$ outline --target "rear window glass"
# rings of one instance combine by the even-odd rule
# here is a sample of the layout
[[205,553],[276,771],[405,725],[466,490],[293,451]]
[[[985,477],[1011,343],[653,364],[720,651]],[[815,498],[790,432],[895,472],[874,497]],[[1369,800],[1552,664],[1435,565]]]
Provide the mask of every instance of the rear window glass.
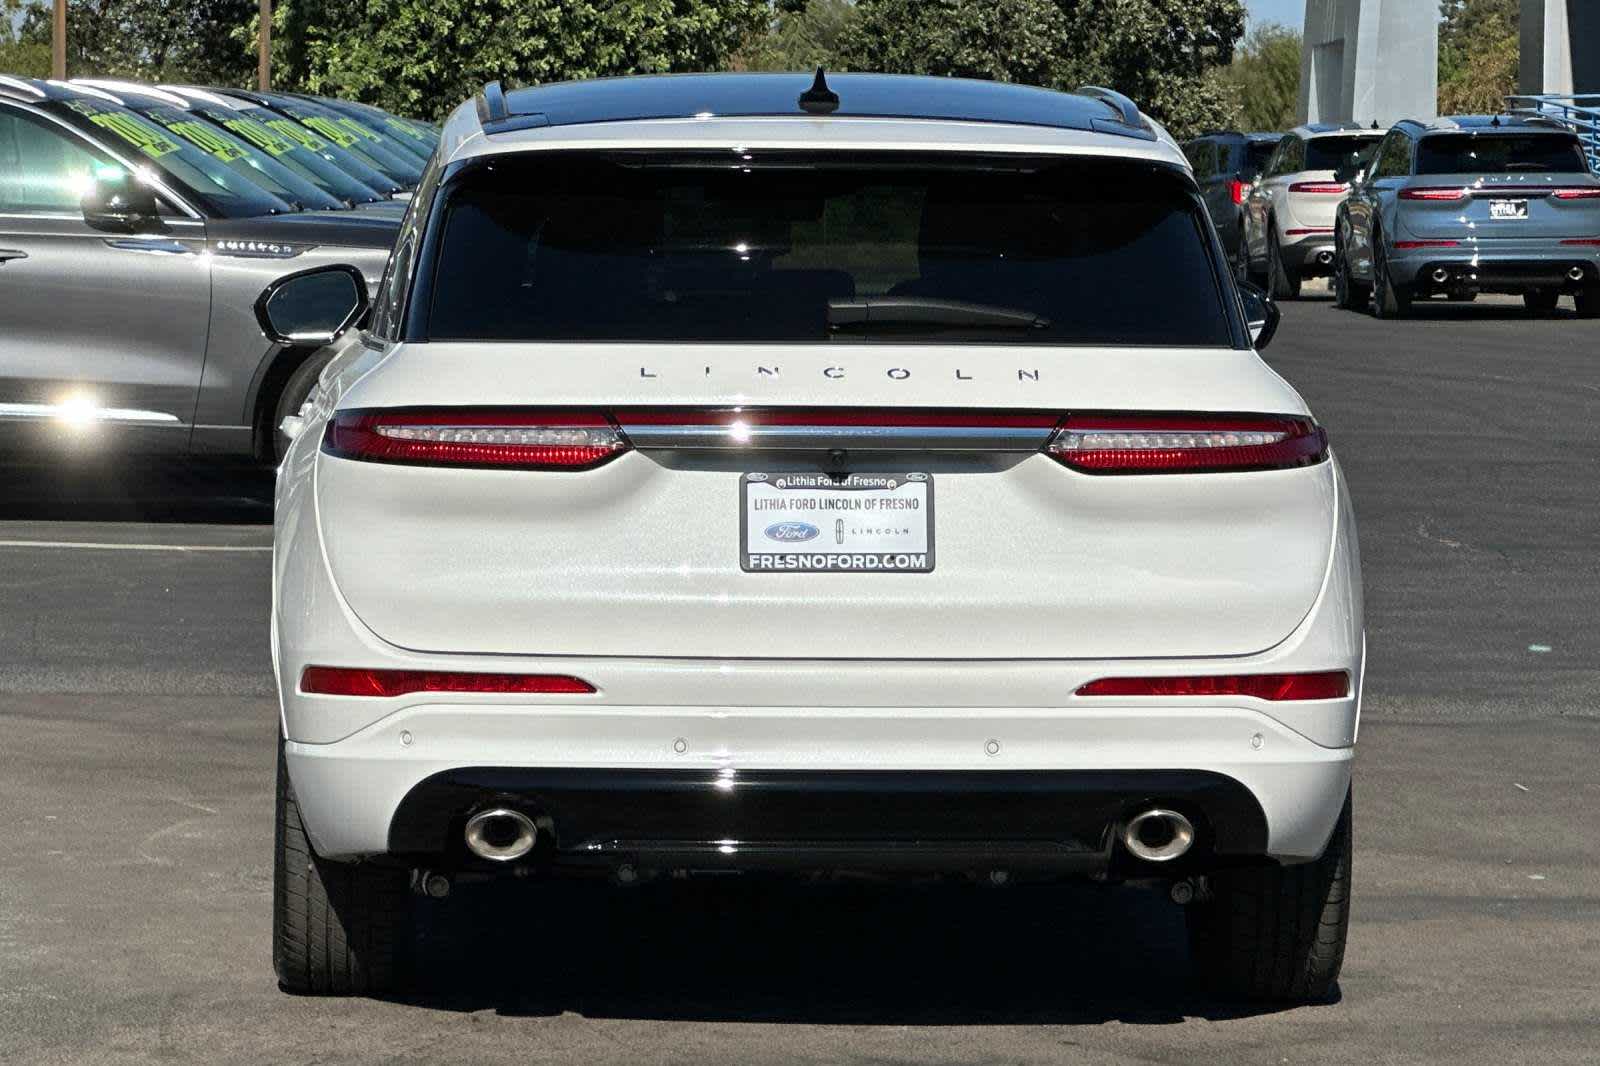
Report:
[[1445,134],[1425,137],[1419,143],[1416,172],[1422,174],[1582,173],[1588,171],[1587,161],[1575,136],[1558,134]]
[[1381,135],[1359,137],[1355,136],[1323,136],[1312,138],[1306,142],[1306,161],[1303,169],[1310,171],[1338,169],[1352,164],[1367,162],[1381,141]]
[[1159,168],[1088,161],[840,156],[724,152],[710,155],[562,154],[498,161],[460,177],[447,194],[424,337],[442,340],[853,342],[989,342],[1007,344],[1230,346],[1230,323],[1195,198],[1184,180]]
[[1249,178],[1260,174],[1275,149],[1277,142],[1250,142],[1246,147],[1246,159],[1240,170],[1241,176]]

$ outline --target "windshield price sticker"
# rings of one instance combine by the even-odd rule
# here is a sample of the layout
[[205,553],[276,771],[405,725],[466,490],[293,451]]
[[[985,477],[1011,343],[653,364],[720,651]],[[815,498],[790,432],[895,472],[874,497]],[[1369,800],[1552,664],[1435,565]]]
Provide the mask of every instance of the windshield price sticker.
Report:
[[320,151],[325,147],[325,142],[295,121],[290,119],[274,119],[267,122],[269,126],[301,145],[313,151]]
[[315,130],[330,141],[342,148],[349,148],[357,144],[357,139],[334,122],[315,115],[303,118],[304,124]]
[[167,123],[167,128],[223,162],[230,163],[245,158],[245,153],[239,146],[204,123],[192,120],[180,120]]
[[926,573],[934,570],[933,480],[927,473],[829,475],[824,473],[755,473],[741,477],[741,568],[747,572],[857,572]]
[[278,136],[266,126],[252,119],[244,118],[224,120],[223,124],[227,129],[275,157],[283,155],[294,149],[294,144]]

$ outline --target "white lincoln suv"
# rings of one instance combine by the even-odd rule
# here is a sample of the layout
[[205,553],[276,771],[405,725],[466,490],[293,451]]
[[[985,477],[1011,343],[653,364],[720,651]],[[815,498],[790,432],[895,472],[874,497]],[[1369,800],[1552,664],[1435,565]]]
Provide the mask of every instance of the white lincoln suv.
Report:
[[274,957],[286,989],[371,992],[404,982],[418,895],[446,896],[461,879],[518,875],[528,886],[588,874],[623,883],[710,871],[933,873],[995,882],[1081,877],[1154,886],[1185,906],[1199,971],[1218,994],[1288,999],[1325,997],[1340,969],[1349,905],[1351,768],[1364,660],[1362,596],[1351,502],[1324,434],[1298,394],[1259,359],[1277,312],[1259,290],[1236,287],[1178,145],[1124,97],[953,79],[820,74],[635,77],[483,93],[450,115],[370,310],[350,271],[312,271],[277,284],[256,305],[267,335],[332,343],[336,353],[291,432],[277,492],[272,651],[281,697]]

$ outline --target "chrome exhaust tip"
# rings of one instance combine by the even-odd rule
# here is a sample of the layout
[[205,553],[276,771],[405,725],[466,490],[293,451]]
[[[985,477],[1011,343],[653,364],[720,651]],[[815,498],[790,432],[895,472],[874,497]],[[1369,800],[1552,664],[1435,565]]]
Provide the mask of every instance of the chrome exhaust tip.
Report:
[[1195,833],[1193,825],[1183,814],[1168,809],[1154,808],[1136,815],[1125,824],[1121,832],[1121,839],[1128,852],[1138,859],[1150,862],[1166,862],[1179,858],[1189,850],[1194,841]]
[[1586,273],[1585,269],[1580,266],[1574,266],[1568,270],[1567,276],[1570,280],[1576,282],[1584,280]]
[[1436,268],[1432,273],[1432,280],[1441,284],[1449,280],[1450,275],[1447,269],[1441,268]]
[[509,862],[523,857],[531,851],[537,839],[537,828],[532,820],[519,811],[495,806],[476,812],[466,823],[464,837],[468,849],[477,857],[494,862]]
[[1326,250],[1318,253],[1316,259],[1317,263],[1323,266],[1331,265],[1334,259],[1334,253]]

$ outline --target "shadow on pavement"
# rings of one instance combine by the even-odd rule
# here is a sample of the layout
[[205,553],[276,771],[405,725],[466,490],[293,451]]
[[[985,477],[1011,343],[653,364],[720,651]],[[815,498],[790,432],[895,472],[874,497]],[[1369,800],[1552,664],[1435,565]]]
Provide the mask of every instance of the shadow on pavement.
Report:
[[963,885],[797,884],[742,878],[662,882],[626,889],[595,883],[459,885],[447,901],[421,900],[420,990],[405,1003],[454,1011],[492,1010],[510,1016],[551,1016],[570,1011],[594,1018],[872,1025],[1174,1024],[1187,1017],[1222,1019],[1276,1012],[1284,1007],[1224,1003],[1203,995],[1190,974],[1182,911],[1153,891],[1082,884],[981,889]]
[[272,521],[274,470],[257,464],[215,460],[148,458],[109,462],[66,456],[57,462],[21,462],[0,460],[0,520],[261,524]]

